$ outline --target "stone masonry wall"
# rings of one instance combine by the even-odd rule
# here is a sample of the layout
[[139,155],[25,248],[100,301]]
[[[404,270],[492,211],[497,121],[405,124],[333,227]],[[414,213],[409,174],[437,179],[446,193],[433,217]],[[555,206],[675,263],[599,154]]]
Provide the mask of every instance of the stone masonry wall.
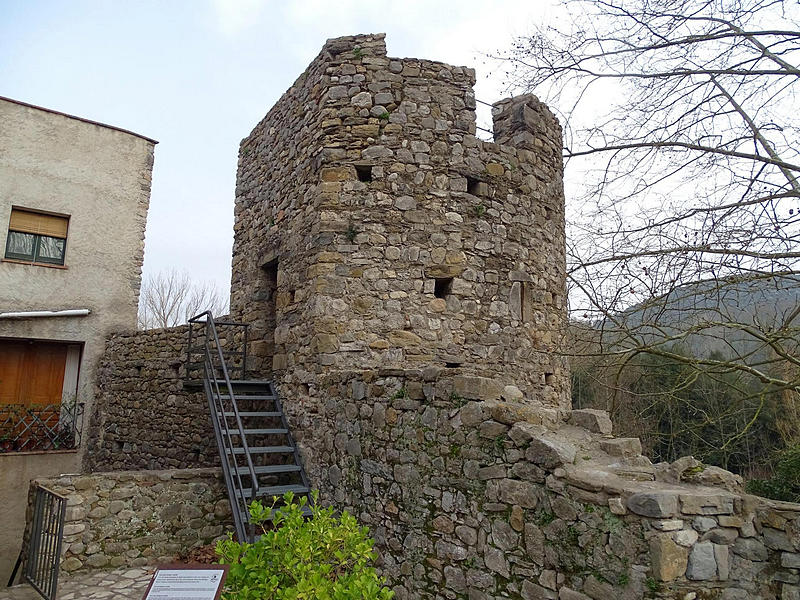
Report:
[[475,137],[474,70],[426,60],[388,58],[382,34],[330,39],[311,65],[240,146],[232,284],[232,313],[256,325],[252,352],[271,362],[278,382],[310,384],[329,369],[358,369],[389,365],[403,369],[426,365],[460,367],[482,376],[504,375],[527,393],[526,397],[554,406],[568,405],[568,377],[564,359],[555,352],[566,319],[564,222],[560,126],[550,112],[531,95],[497,104],[496,136],[517,143],[517,147],[484,142]]
[[316,404],[307,400],[291,417],[313,485],[321,489],[323,500],[353,512],[375,537],[382,571],[401,600],[419,598],[483,600],[493,598],[592,600],[655,598],[745,600],[798,598],[800,593],[800,505],[774,502],[741,493],[739,477],[686,458],[671,464],[653,465],[642,455],[639,439],[614,439],[610,421],[603,411],[562,411],[528,403],[516,387],[446,369],[428,368],[421,370],[384,370],[330,373],[309,394],[326,399]]
[[[193,469],[195,470],[118,472],[73,475],[34,480],[29,498],[33,500],[35,488],[41,486],[67,497],[67,514],[64,529],[61,569],[68,572],[91,568],[134,566],[172,562],[192,548],[211,543],[233,528],[230,508],[221,474],[218,469]],[[29,501],[29,514],[33,505]]]
[[90,471],[207,467],[218,464],[218,455],[205,395],[200,387],[188,388],[185,379],[185,366],[188,325],[174,328],[127,332],[109,336],[99,369],[96,408],[91,417],[85,467]]

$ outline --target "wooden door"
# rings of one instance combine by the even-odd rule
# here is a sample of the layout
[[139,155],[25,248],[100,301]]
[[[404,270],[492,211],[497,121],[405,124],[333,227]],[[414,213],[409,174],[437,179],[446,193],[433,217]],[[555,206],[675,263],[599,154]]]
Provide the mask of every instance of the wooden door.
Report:
[[0,403],[9,404],[22,404],[28,406],[41,406],[49,404],[61,404],[67,353],[67,344],[0,340]]
[[0,340],[0,403],[5,404],[16,404],[21,384],[21,379],[25,354],[26,343],[6,341]]

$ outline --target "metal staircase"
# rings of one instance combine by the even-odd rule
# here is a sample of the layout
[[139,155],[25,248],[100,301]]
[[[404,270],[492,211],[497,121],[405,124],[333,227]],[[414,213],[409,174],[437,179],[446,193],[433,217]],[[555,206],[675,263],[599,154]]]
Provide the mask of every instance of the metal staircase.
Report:
[[[189,319],[189,343],[187,355],[187,378],[191,379],[193,374],[199,375],[206,394],[235,525],[237,538],[242,541],[254,542],[255,532],[249,516],[248,505],[253,499],[262,498],[271,505],[273,496],[280,496],[289,491],[297,495],[309,495],[309,484],[277,393],[272,381],[248,379],[246,369],[247,324],[224,321],[215,322],[212,313],[207,311]],[[240,379],[231,379],[231,373],[237,373]]]

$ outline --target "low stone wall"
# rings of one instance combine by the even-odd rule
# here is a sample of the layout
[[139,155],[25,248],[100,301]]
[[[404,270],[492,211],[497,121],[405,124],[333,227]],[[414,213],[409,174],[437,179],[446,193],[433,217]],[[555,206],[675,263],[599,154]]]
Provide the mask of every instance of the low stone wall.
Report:
[[37,479],[32,483],[28,510],[31,515],[33,492],[36,486],[42,486],[68,498],[61,568],[68,572],[90,568],[134,566],[170,562],[192,548],[210,543],[232,530],[232,518],[221,471],[217,469],[177,470],[97,473]]
[[321,488],[324,501],[349,510],[370,528],[380,555],[381,568],[400,600],[415,598],[497,598],[593,600],[654,598],[743,600],[800,598],[800,506],[769,501],[742,493],[738,476],[685,458],[670,464],[653,465],[642,455],[638,439],[614,439],[607,414],[597,411],[562,412],[526,402],[517,388],[488,380],[431,368],[421,371],[366,371],[329,374],[319,387],[284,383],[287,405],[314,486]]
[[204,392],[198,388],[187,389],[185,381],[185,367],[188,325],[173,328],[119,333],[109,337],[99,370],[95,409],[91,417],[85,467],[89,471],[207,467],[219,464],[218,454]]

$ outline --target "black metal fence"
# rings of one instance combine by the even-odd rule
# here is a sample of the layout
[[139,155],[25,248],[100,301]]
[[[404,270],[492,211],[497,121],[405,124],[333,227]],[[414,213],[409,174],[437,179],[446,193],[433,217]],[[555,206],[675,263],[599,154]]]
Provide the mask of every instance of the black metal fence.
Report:
[[75,401],[42,406],[0,403],[0,453],[69,449],[77,448],[80,443],[84,405]]
[[26,547],[25,567],[23,577],[46,600],[55,600],[56,596],[67,498],[39,485],[35,490],[33,513],[30,532]]

